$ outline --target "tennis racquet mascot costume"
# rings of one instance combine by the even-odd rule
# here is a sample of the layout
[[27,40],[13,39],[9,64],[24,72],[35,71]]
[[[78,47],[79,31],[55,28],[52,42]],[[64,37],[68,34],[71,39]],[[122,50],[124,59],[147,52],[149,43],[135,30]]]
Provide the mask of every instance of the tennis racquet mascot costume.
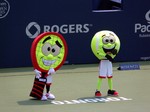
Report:
[[115,57],[118,53],[120,49],[120,41],[118,37],[114,32],[106,30],[102,30],[104,31],[100,31],[96,33],[92,39],[91,43],[91,47],[92,51],[96,57],[100,60],[99,69],[99,74],[98,78],[97,87],[95,94],[95,97],[100,97],[102,95],[100,91],[101,89],[101,85],[103,77],[104,78],[108,78],[108,83],[109,89],[107,93],[109,95],[118,96],[118,92],[114,90],[113,91],[113,87],[112,76],[113,78],[112,62]]
[[[56,71],[63,65],[67,55],[67,45],[65,40],[62,35],[52,32],[45,32],[47,33],[43,33],[36,37],[33,42],[31,48],[31,55],[32,63],[34,67],[35,77],[32,89],[30,95],[30,96],[38,99],[41,100],[55,99],[55,97],[50,91],[50,87],[52,83],[52,74],[55,74],[55,70]],[[45,85],[46,87],[46,94],[42,93],[44,92]]]

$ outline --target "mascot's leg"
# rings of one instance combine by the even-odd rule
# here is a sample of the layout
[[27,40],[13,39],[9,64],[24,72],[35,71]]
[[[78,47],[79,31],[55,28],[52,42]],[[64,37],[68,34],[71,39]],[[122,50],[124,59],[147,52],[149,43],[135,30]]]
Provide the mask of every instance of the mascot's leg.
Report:
[[114,96],[118,96],[118,91],[117,93],[114,89],[113,91],[113,85],[112,78],[108,78],[108,83],[109,89],[107,94],[110,95]]
[[98,78],[97,87],[95,94],[95,97],[100,97],[101,95],[100,91],[102,82],[102,78]]
[[114,96],[118,96],[118,93],[114,90],[113,89],[113,83],[112,79],[113,75],[112,77],[113,71],[112,62],[108,61],[107,64],[107,68],[108,72],[107,70],[108,75],[107,73],[108,83],[109,89],[107,93],[109,95]]
[[46,86],[46,93],[49,93],[50,89],[50,87],[51,83],[47,83]]
[[113,85],[112,78],[108,78],[108,85],[110,90],[114,89],[113,88]]
[[40,79],[36,78],[35,77],[34,82],[30,95],[30,96],[38,99],[41,100],[43,96],[43,93],[46,82],[46,78],[38,78]]
[[48,99],[54,100],[55,98],[55,96],[51,93],[50,92],[50,87],[52,83],[52,75],[48,75],[50,76],[47,76],[46,89],[46,95],[45,95],[47,98]]

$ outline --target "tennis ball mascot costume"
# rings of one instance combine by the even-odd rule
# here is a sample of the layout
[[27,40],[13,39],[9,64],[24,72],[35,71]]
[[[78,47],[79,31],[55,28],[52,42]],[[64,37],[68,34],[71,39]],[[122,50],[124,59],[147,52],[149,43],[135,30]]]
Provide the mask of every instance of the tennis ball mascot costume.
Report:
[[109,95],[118,96],[118,91],[117,93],[114,89],[113,91],[113,87],[112,76],[113,78],[112,72],[113,74],[112,69],[112,62],[114,58],[118,53],[120,48],[120,41],[118,37],[114,32],[106,30],[102,30],[104,31],[100,31],[96,33],[92,39],[91,43],[91,47],[92,51],[96,57],[100,60],[99,67],[99,73],[97,85],[97,89],[95,93],[95,97],[101,97],[101,91],[100,93],[101,87],[102,79],[107,78],[108,78],[108,83],[109,89],[107,94]]
[[[50,91],[50,87],[52,83],[52,75],[55,74],[56,70],[58,70],[63,64],[66,58],[67,54],[67,45],[62,35],[52,32],[45,32],[47,33],[43,33],[36,37],[33,42],[31,48],[31,55],[32,63],[34,67],[35,77],[32,89],[30,95],[30,96],[35,98],[41,100],[55,99],[55,97]],[[44,92],[45,85],[46,87],[46,91],[45,95],[43,92]]]

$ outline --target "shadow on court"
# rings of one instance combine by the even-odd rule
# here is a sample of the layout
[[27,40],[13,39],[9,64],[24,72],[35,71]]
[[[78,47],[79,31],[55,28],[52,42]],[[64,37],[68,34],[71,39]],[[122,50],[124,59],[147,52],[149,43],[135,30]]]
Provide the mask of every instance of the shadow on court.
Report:
[[33,105],[48,105],[52,104],[50,100],[46,101],[42,101],[35,99],[29,99],[25,100],[16,102],[20,105],[25,105],[23,106],[27,105],[25,106],[30,105],[30,106]]

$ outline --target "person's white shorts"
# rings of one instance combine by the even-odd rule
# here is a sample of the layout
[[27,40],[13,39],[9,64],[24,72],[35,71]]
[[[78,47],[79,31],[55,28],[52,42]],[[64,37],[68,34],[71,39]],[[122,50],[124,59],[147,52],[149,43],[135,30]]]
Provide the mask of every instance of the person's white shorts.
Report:
[[108,60],[101,60],[99,66],[99,78],[106,78],[107,77],[108,78],[112,78],[112,62],[111,62]]
[[52,75],[49,75],[45,78],[47,79],[46,83],[52,83]]

